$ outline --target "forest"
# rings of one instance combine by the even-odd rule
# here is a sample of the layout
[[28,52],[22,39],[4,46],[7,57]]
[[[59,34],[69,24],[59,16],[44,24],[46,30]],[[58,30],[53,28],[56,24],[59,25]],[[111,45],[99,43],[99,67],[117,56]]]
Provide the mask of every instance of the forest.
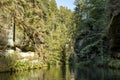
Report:
[[58,8],[55,0],[0,0],[0,72],[9,71],[22,71],[24,70],[40,68],[45,66],[56,65],[65,65],[90,66],[106,67],[114,69],[120,69],[120,33],[120,0],[75,0],[74,4],[75,6],[74,12],[66,7],[62,6]]

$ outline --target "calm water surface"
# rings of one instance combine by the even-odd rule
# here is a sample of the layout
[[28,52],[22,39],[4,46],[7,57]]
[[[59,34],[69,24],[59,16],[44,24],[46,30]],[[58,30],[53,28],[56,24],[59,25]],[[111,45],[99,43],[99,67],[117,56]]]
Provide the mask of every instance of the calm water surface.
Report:
[[68,67],[52,67],[52,66],[48,69],[49,68],[44,69],[40,69],[28,71],[26,71],[15,73],[0,73],[0,80],[120,80],[120,70],[116,70],[106,69],[100,68],[90,67],[92,68],[88,67],[90,68],[86,67],[80,67],[76,68],[70,67],[66,66]]

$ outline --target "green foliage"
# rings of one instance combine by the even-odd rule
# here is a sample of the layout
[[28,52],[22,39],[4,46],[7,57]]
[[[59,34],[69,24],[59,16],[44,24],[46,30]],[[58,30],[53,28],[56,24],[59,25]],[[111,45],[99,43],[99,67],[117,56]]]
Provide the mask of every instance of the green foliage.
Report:
[[109,67],[117,69],[120,69],[120,60],[116,59],[113,59],[111,58],[108,64]]
[[[47,24],[46,27],[47,35],[45,36],[46,44],[46,52],[48,56],[48,61],[50,61],[50,64],[61,64],[62,62],[62,53],[64,49],[63,50],[63,46],[67,45],[69,43],[69,39],[71,38],[70,28],[72,27],[71,24],[71,22],[72,12],[66,8],[65,8],[61,6],[59,10],[58,11],[58,12],[55,11],[56,9],[55,7],[55,10],[54,9],[52,13],[51,11],[51,14],[48,18],[48,20],[46,24]],[[51,2],[53,3],[54,0]],[[63,53],[66,54],[66,53],[67,52]]]
[[[40,58],[39,59],[45,63],[56,64],[62,64],[63,61],[65,63],[68,58],[68,57],[70,54],[70,50],[66,54],[66,50],[67,50],[73,45],[68,45],[73,43],[71,39],[73,35],[73,30],[72,19],[73,13],[69,10],[66,8],[62,6],[58,10],[55,0],[32,0],[28,1],[22,0],[17,0],[19,1],[13,0],[9,1],[7,0],[3,0],[1,1],[0,2],[1,10],[4,10],[5,13],[6,11],[8,15],[10,15],[11,24],[14,24],[15,34],[14,36],[15,46],[19,48],[23,51],[33,51],[37,52]],[[14,68],[17,66],[21,66],[21,65],[25,66],[27,65],[26,62],[22,63],[20,62],[15,62]],[[62,61],[63,55],[65,59],[67,56],[67,59],[63,60]],[[26,64],[24,65],[23,65],[24,63]],[[14,57],[13,55],[12,57]]]
[[[76,27],[75,32],[77,33],[74,33],[75,39],[75,43],[74,47],[76,55],[76,60],[77,58],[76,62],[80,63],[84,64],[82,63],[88,64],[93,63],[97,65],[101,65],[106,64],[105,60],[102,58],[106,55],[103,55],[107,53],[104,53],[108,51],[106,33],[105,34],[106,29],[107,28],[105,28],[107,24],[106,9],[106,0],[76,0],[75,3],[76,6],[74,14],[75,15],[74,22],[76,23]],[[106,47],[105,50],[102,48]]]
[[29,61],[25,61],[18,60],[14,61],[13,63],[11,63],[10,67],[10,71],[20,71],[32,69],[41,68],[42,66],[39,62],[34,64]]

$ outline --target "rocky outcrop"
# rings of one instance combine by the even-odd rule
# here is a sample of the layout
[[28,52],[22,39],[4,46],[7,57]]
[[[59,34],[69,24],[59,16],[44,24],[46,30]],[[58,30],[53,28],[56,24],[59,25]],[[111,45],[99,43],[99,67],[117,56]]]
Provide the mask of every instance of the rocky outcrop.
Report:
[[109,28],[109,32],[110,46],[111,58],[108,64],[109,66],[109,67],[113,68],[117,68],[118,69],[119,68],[120,70],[120,21],[119,23],[120,19],[120,13],[118,14],[113,16],[111,20],[111,22]]
[[119,58],[120,58],[120,52],[119,54],[120,50],[120,21],[119,23],[120,19],[120,14],[113,16],[111,21],[109,29],[110,41],[110,46],[112,57]]
[[[2,9],[0,9],[0,42],[1,42],[0,46],[1,48],[0,49],[5,47],[10,46],[11,46],[15,45],[13,43],[13,29],[12,25],[11,18],[10,14],[2,11]],[[3,47],[3,46],[4,46],[4,47]]]

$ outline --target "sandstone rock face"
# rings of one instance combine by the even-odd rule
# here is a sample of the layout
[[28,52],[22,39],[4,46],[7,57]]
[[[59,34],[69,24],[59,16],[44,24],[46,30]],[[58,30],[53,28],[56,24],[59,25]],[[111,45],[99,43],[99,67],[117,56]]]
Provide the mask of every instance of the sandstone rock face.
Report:
[[110,40],[110,48],[112,52],[112,56],[116,58],[120,58],[120,13],[117,15],[113,16],[111,22],[109,30]]
[[[0,72],[8,71],[12,71],[12,70],[14,71],[18,70],[22,70],[30,68],[36,68],[42,66],[39,63],[39,58],[38,54],[34,52],[28,51],[26,52],[22,52],[21,48],[23,47],[17,48],[17,46],[21,46],[23,42],[24,43],[26,43],[25,44],[29,42],[25,42],[24,39],[23,38],[25,37],[23,32],[19,27],[14,24],[15,23],[12,15],[5,9],[3,8],[5,7],[0,7]],[[16,49],[16,51],[12,48],[15,47]],[[28,50],[29,50],[29,46],[28,45]],[[15,31],[14,29],[15,26]],[[23,48],[25,48],[24,46]]]
[[4,13],[4,10],[3,12],[1,8],[0,10],[0,39],[1,45],[0,43],[1,48],[3,45],[4,47],[7,46],[13,46],[14,45],[13,40],[13,30],[12,24],[11,20],[12,22],[11,17],[9,13]]

